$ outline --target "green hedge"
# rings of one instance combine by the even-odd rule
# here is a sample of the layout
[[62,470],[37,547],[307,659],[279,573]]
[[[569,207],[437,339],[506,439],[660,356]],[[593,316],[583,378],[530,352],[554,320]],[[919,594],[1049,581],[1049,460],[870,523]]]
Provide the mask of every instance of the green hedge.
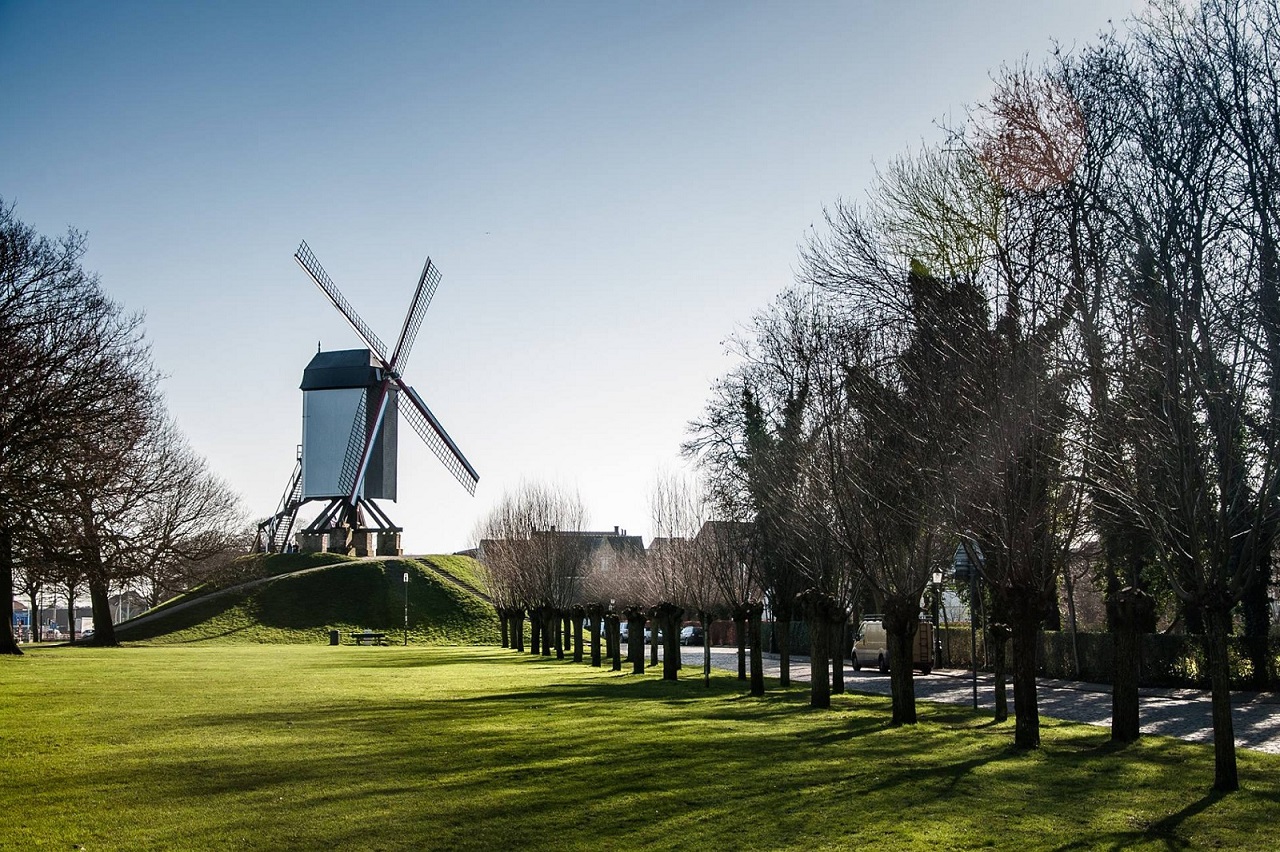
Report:
[[[1112,634],[1104,632],[1082,632],[1076,634],[1075,645],[1079,663],[1078,672],[1073,658],[1071,633],[1063,631],[1043,631],[1038,650],[1038,670],[1042,676],[1099,683],[1112,683],[1114,647]],[[1144,686],[1207,688],[1208,678],[1202,637],[1176,634],[1147,634],[1142,637],[1142,663],[1140,683]],[[971,667],[970,634],[966,626],[941,629],[944,665],[956,668]],[[1241,689],[1250,686],[1252,674],[1249,657],[1242,638],[1234,636],[1229,643],[1234,685]],[[1273,635],[1269,640],[1273,686],[1276,672],[1280,670],[1280,638]],[[990,658],[983,633],[979,631],[977,638],[977,651],[980,668],[989,668]]]

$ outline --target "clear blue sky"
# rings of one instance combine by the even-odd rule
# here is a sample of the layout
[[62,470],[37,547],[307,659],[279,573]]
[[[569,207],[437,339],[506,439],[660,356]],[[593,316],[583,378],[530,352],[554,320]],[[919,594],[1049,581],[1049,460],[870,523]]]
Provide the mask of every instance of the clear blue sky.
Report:
[[291,259],[304,238],[360,313],[384,339],[393,341],[426,254],[444,273],[406,374],[480,471],[481,485],[471,499],[407,430],[401,439],[401,500],[388,507],[412,553],[468,547],[476,520],[521,477],[552,479],[580,489],[595,526],[648,534],[647,491],[657,470],[677,467],[686,422],[700,413],[713,380],[732,366],[720,343],[793,279],[799,245],[827,202],[864,193],[876,164],[936,136],[934,124],[986,95],[997,66],[1087,40],[1138,5],[1132,0],[965,2],[460,2],[456,3],[0,2],[0,194],[26,222],[51,235],[72,225],[89,233],[88,265],[126,307],[143,312],[172,412],[197,448],[260,516],[272,512],[290,473],[301,426],[300,372],[316,349],[355,348],[359,341]]

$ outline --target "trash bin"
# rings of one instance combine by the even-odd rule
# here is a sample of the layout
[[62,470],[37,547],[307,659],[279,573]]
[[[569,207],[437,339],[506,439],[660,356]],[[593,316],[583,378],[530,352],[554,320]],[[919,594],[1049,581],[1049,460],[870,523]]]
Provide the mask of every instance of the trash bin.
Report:
[[340,632],[337,630],[329,630],[329,644],[332,646],[336,646],[340,644]]

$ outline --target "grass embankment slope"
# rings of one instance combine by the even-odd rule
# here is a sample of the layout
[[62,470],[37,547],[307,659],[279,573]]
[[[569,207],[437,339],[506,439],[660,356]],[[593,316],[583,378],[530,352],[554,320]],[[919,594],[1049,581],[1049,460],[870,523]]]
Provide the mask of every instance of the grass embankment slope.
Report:
[[351,631],[368,628],[400,635],[404,626],[405,588],[402,575],[408,571],[409,642],[496,643],[499,634],[496,613],[483,598],[474,561],[466,557],[442,556],[364,560],[324,553],[244,557],[223,584],[202,586],[157,608],[134,624],[117,627],[118,638],[125,642],[145,641],[156,644],[203,642],[309,643],[327,642],[328,630]]
[[1012,729],[954,707],[924,706],[917,727],[891,728],[887,699],[836,695],[832,711],[810,711],[805,690],[772,688],[763,699],[748,698],[731,675],[718,673],[707,690],[693,677],[675,683],[479,647],[342,647],[197,645],[114,649],[48,648],[0,662],[0,796],[6,804],[0,846],[25,849],[872,849],[1274,848],[1274,817],[1280,807],[1280,758],[1249,752],[1239,754],[1244,790],[1224,797],[1205,794],[1213,776],[1211,749],[1153,736],[1122,750],[1108,746],[1106,729],[1045,721],[1043,749],[1025,754],[1011,748]]

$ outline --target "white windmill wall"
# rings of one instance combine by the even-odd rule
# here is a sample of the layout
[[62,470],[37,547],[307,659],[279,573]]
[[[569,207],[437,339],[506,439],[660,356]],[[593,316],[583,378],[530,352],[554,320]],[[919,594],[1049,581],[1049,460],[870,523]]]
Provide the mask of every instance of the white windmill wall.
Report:
[[347,496],[348,491],[340,486],[344,461],[346,457],[353,427],[366,391],[363,387],[304,391],[303,395],[302,476],[302,495],[304,499]]

